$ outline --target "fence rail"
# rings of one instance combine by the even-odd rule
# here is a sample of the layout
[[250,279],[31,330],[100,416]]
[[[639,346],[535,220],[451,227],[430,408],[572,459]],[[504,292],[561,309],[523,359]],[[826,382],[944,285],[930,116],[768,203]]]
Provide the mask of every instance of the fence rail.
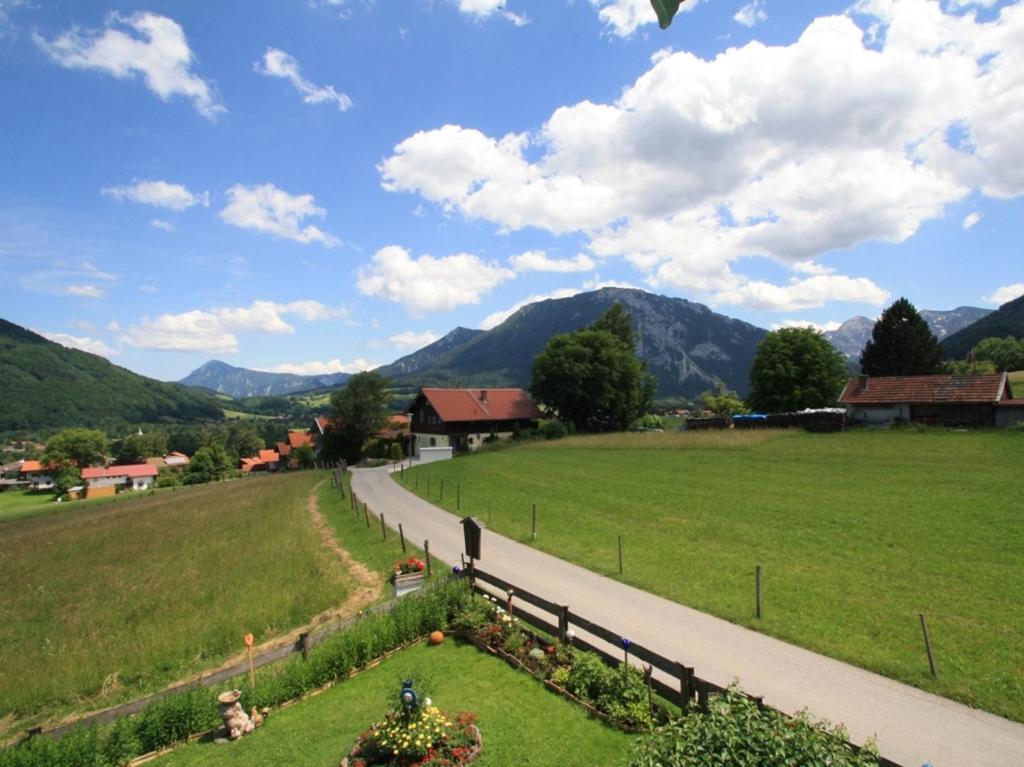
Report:
[[[517,618],[565,643],[570,627],[575,627],[617,648],[623,647],[623,635],[585,618],[564,605],[560,605],[479,568],[471,564],[467,571],[475,591],[487,596],[494,596],[493,588],[503,592],[511,609],[515,599],[551,614],[557,620],[556,624],[527,610],[514,611]],[[706,712],[711,694],[723,694],[727,689],[696,675],[694,668],[676,660],[672,660],[646,647],[630,641],[627,654],[657,670],[665,678],[651,677],[651,685],[659,695],[685,711],[695,706]],[[625,662],[625,654],[613,654],[606,649],[577,635],[572,638],[572,646],[596,653],[611,665],[618,667]],[[881,767],[902,767],[897,763],[879,755],[878,762]],[[766,708],[762,697],[744,694],[760,708]],[[850,747],[859,752],[861,747],[851,742]],[[486,589],[481,583],[491,587]]]

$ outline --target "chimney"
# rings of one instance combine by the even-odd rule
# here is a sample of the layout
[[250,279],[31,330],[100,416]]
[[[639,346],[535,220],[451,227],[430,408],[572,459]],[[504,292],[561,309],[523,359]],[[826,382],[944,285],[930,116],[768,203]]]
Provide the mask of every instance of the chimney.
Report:
[[858,376],[859,382],[858,390],[862,392],[867,391],[869,387],[869,376],[863,374]]
[[481,402],[486,403],[487,401],[487,390],[483,388],[480,392],[480,398]]

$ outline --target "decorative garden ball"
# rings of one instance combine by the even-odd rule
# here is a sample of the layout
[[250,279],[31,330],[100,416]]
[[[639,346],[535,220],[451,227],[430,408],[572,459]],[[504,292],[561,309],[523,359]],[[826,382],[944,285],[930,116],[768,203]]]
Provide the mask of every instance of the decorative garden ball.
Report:
[[435,630],[429,634],[429,642],[433,645],[437,645],[443,642],[444,636],[443,632],[439,630]]

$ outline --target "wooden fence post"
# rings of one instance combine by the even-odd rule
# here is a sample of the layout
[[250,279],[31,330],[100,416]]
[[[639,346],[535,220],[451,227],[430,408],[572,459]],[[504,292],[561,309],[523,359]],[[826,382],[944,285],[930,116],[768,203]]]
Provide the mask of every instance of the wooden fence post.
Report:
[[532,508],[532,540],[535,541],[537,532],[537,505],[535,501]]
[[367,505],[364,501],[363,506],[363,511],[366,527],[369,528],[370,524],[368,504]]
[[403,554],[407,553],[406,552],[406,545],[402,523],[399,523],[398,527],[400,538],[401,546]]
[[708,711],[709,695],[709,689],[706,681],[701,680],[697,682],[698,704],[701,710],[706,713]]
[[619,574],[623,574],[623,548],[622,537],[620,534],[618,537],[618,570]]
[[428,576],[432,576],[432,562],[430,552],[429,544],[429,540],[424,540],[424,548],[426,563],[426,567]]
[[386,528],[384,515],[382,512],[380,515],[380,523],[382,535],[382,540],[387,541]]
[[919,616],[929,663],[930,671],[933,678],[937,676],[927,625],[925,616],[922,612]]
[[568,606],[562,605],[559,612],[559,623],[558,627],[559,641],[563,643],[565,642],[569,624],[569,616],[570,612]]
[[457,511],[461,511],[461,483],[460,480],[457,484]]
[[301,650],[302,657],[304,661],[308,661],[310,649],[310,637],[308,632],[303,632],[299,634],[298,643]]
[[439,502],[443,502],[444,496],[444,492],[445,482],[444,478],[441,478],[440,483],[440,489]]
[[761,583],[761,566],[757,564],[755,571],[756,610],[756,617],[761,620],[762,614]]

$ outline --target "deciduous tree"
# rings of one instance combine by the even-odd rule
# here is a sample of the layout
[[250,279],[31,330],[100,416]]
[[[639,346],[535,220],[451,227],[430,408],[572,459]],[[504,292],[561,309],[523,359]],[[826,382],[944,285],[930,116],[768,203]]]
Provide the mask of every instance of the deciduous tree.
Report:
[[389,413],[388,408],[389,399],[388,388],[391,381],[372,371],[352,375],[345,387],[334,392],[331,397],[331,403],[334,410],[334,419],[331,425],[327,442],[328,458],[342,457],[351,462],[358,460],[362,446],[371,438],[387,426]]
[[937,340],[923,318],[906,298],[901,297],[884,311],[874,326],[871,339],[866,344],[860,358],[862,373],[875,376],[906,376],[935,374],[940,371],[943,355]]
[[750,373],[751,387],[748,402],[756,412],[790,412],[808,408],[835,406],[848,372],[844,358],[821,333],[809,328],[784,328],[768,334],[760,343]]
[[616,304],[589,328],[552,337],[545,348],[535,359],[532,372],[531,392],[534,397],[557,414],[560,420],[571,422],[578,431],[598,431],[621,430],[648,411],[653,400],[655,382],[635,353],[628,315]]
[[1010,336],[1003,338],[988,337],[978,343],[974,350],[974,361],[979,362],[992,362],[997,372],[1002,372],[1024,370],[1024,341]]
[[80,428],[65,429],[54,435],[47,443],[43,458],[44,462],[59,464],[74,464],[81,468],[105,463],[108,446],[108,441],[105,433],[95,430]]

